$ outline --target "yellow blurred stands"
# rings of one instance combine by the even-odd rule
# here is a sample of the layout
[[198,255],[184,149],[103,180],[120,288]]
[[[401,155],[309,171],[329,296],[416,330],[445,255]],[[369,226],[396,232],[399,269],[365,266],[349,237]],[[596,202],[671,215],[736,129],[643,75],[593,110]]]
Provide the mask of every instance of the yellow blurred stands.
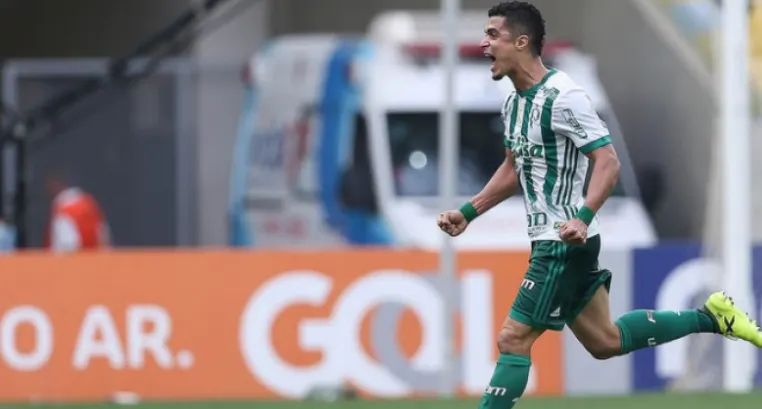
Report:
[[762,93],[762,0],[753,0],[753,7],[750,18],[750,44],[751,70],[751,74],[756,88],[759,93]]

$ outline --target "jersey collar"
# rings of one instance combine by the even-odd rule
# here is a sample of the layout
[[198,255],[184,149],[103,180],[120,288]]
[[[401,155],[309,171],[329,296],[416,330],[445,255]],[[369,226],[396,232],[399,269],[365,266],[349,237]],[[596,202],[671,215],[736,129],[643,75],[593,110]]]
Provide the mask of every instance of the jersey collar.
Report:
[[541,80],[541,81],[533,86],[526,90],[520,90],[516,89],[517,94],[522,97],[525,97],[529,95],[534,95],[540,87],[546,83],[549,78],[557,72],[556,68],[551,68]]

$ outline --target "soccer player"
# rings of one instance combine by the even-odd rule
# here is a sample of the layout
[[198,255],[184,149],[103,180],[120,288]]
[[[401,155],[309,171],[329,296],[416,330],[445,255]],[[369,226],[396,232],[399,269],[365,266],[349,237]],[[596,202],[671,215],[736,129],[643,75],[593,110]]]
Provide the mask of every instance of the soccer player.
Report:
[[[598,359],[606,359],[662,344],[696,333],[717,333],[733,339],[742,339],[762,348],[762,335],[757,325],[722,292],[712,294],[702,308],[679,311],[635,310],[611,321],[609,305],[610,271],[600,268],[598,261],[601,241],[596,213],[608,198],[617,180],[620,165],[605,125],[597,114],[586,92],[565,73],[545,67],[541,58],[545,34],[545,23],[538,9],[526,2],[512,1],[499,4],[490,8],[482,46],[485,55],[492,60],[491,71],[494,81],[508,77],[516,87],[502,106],[505,131],[506,158],[484,189],[458,210],[447,211],[438,217],[438,226],[450,236],[459,236],[476,217],[514,194],[520,182],[523,191],[531,249],[529,266],[510,311],[497,337],[499,356],[495,370],[481,400],[480,408],[510,409],[524,392],[531,365],[530,352],[533,344],[546,330],[561,331],[566,324],[591,355]],[[583,197],[583,187],[590,161],[593,167],[587,195]]]

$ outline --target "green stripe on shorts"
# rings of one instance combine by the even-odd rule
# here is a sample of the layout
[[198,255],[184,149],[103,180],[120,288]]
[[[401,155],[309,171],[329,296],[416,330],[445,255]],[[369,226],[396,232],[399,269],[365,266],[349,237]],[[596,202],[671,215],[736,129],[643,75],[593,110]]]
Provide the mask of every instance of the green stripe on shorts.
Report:
[[548,243],[551,247],[550,251],[551,261],[547,267],[547,277],[537,304],[533,312],[533,319],[540,322],[545,322],[549,317],[557,289],[556,287],[558,280],[563,274],[565,267],[565,260],[567,245],[562,242],[554,242]]

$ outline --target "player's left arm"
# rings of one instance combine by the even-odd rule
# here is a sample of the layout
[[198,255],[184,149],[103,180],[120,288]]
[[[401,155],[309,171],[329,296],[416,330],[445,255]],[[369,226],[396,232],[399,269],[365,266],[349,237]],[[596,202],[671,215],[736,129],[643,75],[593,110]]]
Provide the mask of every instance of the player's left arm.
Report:
[[586,154],[593,164],[593,168],[585,202],[585,206],[589,208],[594,212],[598,212],[613,191],[618,180],[620,167],[620,163],[615,150],[611,144],[598,148]]
[[619,176],[620,164],[617,154],[612,144],[608,128],[598,114],[592,102],[584,90],[577,88],[560,95],[554,105],[553,114],[554,131],[567,137],[574,143],[577,148],[591,160],[593,168],[584,207],[577,216],[588,224],[594,215],[598,212],[615,188]]

